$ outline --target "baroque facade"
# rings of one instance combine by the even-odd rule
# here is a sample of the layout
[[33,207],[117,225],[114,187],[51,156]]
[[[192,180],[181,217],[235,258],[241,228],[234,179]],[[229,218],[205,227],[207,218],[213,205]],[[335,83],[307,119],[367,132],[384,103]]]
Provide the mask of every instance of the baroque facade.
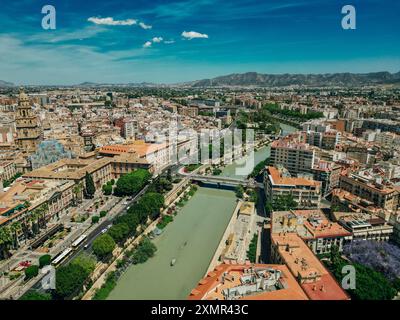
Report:
[[19,96],[17,109],[16,114],[17,143],[17,144],[20,149],[28,153],[35,152],[38,146],[42,139],[42,133],[41,129],[38,124],[38,119],[30,105],[28,97],[21,89]]

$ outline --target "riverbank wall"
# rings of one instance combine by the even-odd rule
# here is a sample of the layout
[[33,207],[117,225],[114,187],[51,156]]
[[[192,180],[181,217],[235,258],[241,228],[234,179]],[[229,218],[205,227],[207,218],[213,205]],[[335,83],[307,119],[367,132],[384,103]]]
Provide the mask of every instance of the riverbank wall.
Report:
[[221,263],[219,259],[222,253],[226,246],[226,242],[230,234],[233,232],[234,228],[238,215],[238,213],[243,202],[242,200],[238,200],[237,204],[232,214],[232,216],[218,245],[216,249],[213,257],[205,274],[205,276],[211,271],[215,269],[215,267]]

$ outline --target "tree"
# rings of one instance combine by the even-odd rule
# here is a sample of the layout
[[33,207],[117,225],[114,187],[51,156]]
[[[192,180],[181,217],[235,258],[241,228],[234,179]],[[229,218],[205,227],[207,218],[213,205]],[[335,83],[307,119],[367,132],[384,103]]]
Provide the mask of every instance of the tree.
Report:
[[104,234],[97,238],[93,243],[93,251],[99,259],[104,259],[110,255],[113,251],[116,245],[116,244],[113,238],[108,234]]
[[379,242],[377,241],[368,240],[366,241],[354,241],[344,246],[343,251],[346,256],[353,262],[361,264],[383,274],[389,281],[394,281],[395,279],[400,277],[400,249],[397,245],[384,241]]
[[112,193],[112,191],[113,189],[111,184],[104,184],[102,188],[102,190],[105,196],[106,195],[111,195]]
[[166,179],[170,182],[172,182],[172,176],[170,167],[167,171],[167,174]]
[[100,218],[102,218],[106,216],[107,215],[107,211],[104,211],[104,210],[100,212]]
[[155,253],[157,249],[155,245],[147,238],[144,238],[140,243],[136,249],[131,253],[131,259],[134,264],[137,264],[146,262],[150,257],[154,256]]
[[71,263],[66,266],[62,266],[56,270],[56,294],[58,297],[63,299],[68,298],[77,293],[81,291],[85,282],[89,275],[80,265]]
[[392,283],[393,288],[398,292],[400,292],[400,278],[396,278]]
[[7,258],[9,255],[10,246],[12,243],[12,236],[10,232],[9,228],[5,227],[0,227],[0,258]]
[[113,238],[115,242],[122,242],[128,235],[130,230],[128,225],[125,223],[121,223],[113,225],[110,229],[109,228],[108,234]]
[[[354,261],[350,262],[342,258],[337,246],[331,246],[330,261],[324,261],[337,279],[341,282],[346,273],[342,274],[343,266],[352,265],[355,269],[357,278],[356,279],[356,289],[350,289],[348,291],[352,298],[356,300],[387,300],[393,298],[397,291],[395,288],[395,283],[389,281],[385,277],[383,273],[373,269]],[[373,256],[374,252],[367,252]],[[363,242],[358,244],[362,245]]]
[[19,300],[52,300],[52,298],[50,294],[48,293],[41,293],[34,290],[30,290],[25,293],[25,294],[21,296]]
[[85,194],[86,198],[87,198],[91,199],[95,193],[96,189],[95,188],[94,182],[92,176],[92,175],[87,172],[86,171],[85,178]]
[[273,206],[272,203],[268,201],[268,202],[265,203],[265,209],[268,216],[269,214],[269,217],[272,213],[274,209],[273,210]]
[[235,193],[237,198],[243,198],[244,193],[244,189],[242,185],[237,185],[239,186],[235,187]]
[[138,169],[132,172],[121,176],[116,183],[116,187],[113,193],[118,196],[129,196],[134,195],[141,190],[148,181],[152,175],[147,170],[143,169]]
[[50,265],[51,263],[51,256],[47,254],[42,256],[39,259],[39,267],[42,268],[47,265]]
[[127,225],[129,229],[129,233],[135,233],[138,226],[147,222],[147,220],[149,217],[153,219],[160,215],[160,209],[164,204],[164,195],[154,192],[148,192],[142,196],[138,203],[132,206],[125,215],[119,217],[115,220],[115,224],[119,224],[123,223]]
[[14,222],[13,222],[10,227],[10,231],[13,237],[13,244],[14,248],[19,248],[19,245],[20,247],[18,236],[19,234],[22,230],[22,224],[18,221]]
[[258,195],[257,191],[256,191],[252,189],[246,191],[249,195],[249,201],[256,203],[257,203],[258,199]]
[[147,193],[140,199],[138,203],[133,209],[134,213],[136,211],[139,215],[139,219],[144,223],[143,219],[148,217],[149,216],[153,219],[159,216],[160,212],[160,208],[164,205],[164,196],[158,193],[150,192],[148,193]]
[[42,204],[33,211],[33,216],[35,217],[38,228],[46,228],[46,215],[49,211],[49,209],[48,204]]
[[294,200],[293,196],[289,194],[290,195],[284,195],[278,196],[276,200],[272,203],[273,209],[276,211],[286,211],[296,209],[298,205],[296,201]]
[[153,257],[157,249],[155,245],[147,238],[145,238],[141,241],[140,246],[140,250],[144,253],[149,257]]
[[330,260],[332,264],[336,265],[340,262],[341,256],[340,257],[339,247],[336,245],[332,245],[331,247],[330,256]]
[[172,190],[173,186],[170,180],[169,180],[165,178],[161,178],[157,181],[156,185],[157,183],[156,191],[159,193],[163,193],[163,192]]
[[74,265],[80,266],[84,271],[85,273],[89,275],[90,274],[95,270],[96,264],[96,259],[92,256],[86,253],[83,253],[71,261],[71,264]]
[[249,248],[247,252],[247,256],[249,260],[251,263],[255,263],[257,258],[256,251],[257,253],[257,247],[258,235],[259,234],[255,233],[249,245]]
[[268,164],[269,162],[269,158],[267,158],[263,161],[262,161],[255,166],[253,170],[249,175],[250,178],[255,178],[262,173],[265,168]]
[[138,215],[131,211],[130,210],[132,209],[130,209],[127,214],[124,215],[117,218],[115,221],[116,224],[124,223],[125,224],[129,227],[129,232],[131,233],[135,233],[138,226],[140,222],[139,223],[139,219]]
[[99,222],[100,218],[99,216],[92,216],[92,224],[95,224]]
[[212,174],[216,176],[220,175],[222,172],[222,170],[218,168],[214,168],[212,171]]
[[83,186],[82,188],[82,183],[79,183],[74,186],[72,191],[74,195],[74,205],[76,205],[80,202],[82,201],[82,192]]
[[35,265],[31,265],[25,269],[25,280],[29,280],[37,276],[39,272],[39,266]]
[[96,290],[95,294],[92,299],[93,300],[106,300],[110,293],[115,287],[117,284],[117,279],[116,281],[117,276],[115,271],[108,273],[105,283],[102,286],[102,287]]

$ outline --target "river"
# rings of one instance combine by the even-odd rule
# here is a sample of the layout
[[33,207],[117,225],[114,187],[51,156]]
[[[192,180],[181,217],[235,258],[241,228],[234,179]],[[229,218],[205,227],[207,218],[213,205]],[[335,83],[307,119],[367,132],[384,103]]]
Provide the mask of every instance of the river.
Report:
[[[251,153],[247,156],[223,168],[221,175],[222,176],[234,178],[240,178],[247,177],[247,175],[251,173],[255,165],[256,165],[270,156],[270,145],[263,147],[256,151],[252,155]],[[283,135],[286,135],[297,130],[297,129],[289,125],[284,124],[280,124]],[[254,160],[253,162],[252,159],[254,155]]]
[[[132,266],[121,276],[115,289],[111,293],[108,299],[141,300],[152,299],[167,300],[186,299],[190,292],[204,275],[231,217],[236,204],[236,198],[233,191],[204,188],[200,187],[193,197],[180,211],[174,219],[154,241],[158,249],[155,256],[143,264]],[[270,150],[269,146],[265,146],[254,153],[254,164],[248,166],[243,174],[247,174],[251,172],[254,166],[269,156]],[[222,175],[226,176],[237,177],[236,168],[244,164],[233,163],[224,168]],[[295,128],[282,124],[283,135],[295,131]],[[171,268],[170,263],[173,258],[177,259],[175,265]]]
[[[229,221],[236,205],[236,198],[233,191],[204,188],[199,188],[193,197],[181,210],[171,223],[165,228],[163,233],[154,240],[157,250],[156,255],[145,263],[130,267],[120,279],[116,287],[110,295],[108,299],[185,299],[205,273]],[[170,263],[173,258],[177,259],[175,265],[171,268]]]

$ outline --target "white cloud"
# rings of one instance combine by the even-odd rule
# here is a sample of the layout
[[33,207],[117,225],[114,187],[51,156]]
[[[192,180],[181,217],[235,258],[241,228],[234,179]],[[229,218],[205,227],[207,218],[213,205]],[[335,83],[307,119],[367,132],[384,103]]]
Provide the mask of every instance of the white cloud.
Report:
[[148,48],[152,46],[153,43],[159,43],[163,42],[163,38],[161,37],[153,37],[151,40],[146,42],[143,46],[144,48]]
[[146,30],[149,29],[153,28],[152,27],[151,25],[146,25],[145,23],[141,22],[139,24],[140,27]]
[[137,24],[137,20],[132,19],[120,20],[115,20],[111,17],[104,18],[96,17],[91,17],[87,19],[89,20],[88,21],[98,25],[133,25]]
[[145,48],[147,48],[151,47],[152,43],[151,41],[147,41],[143,46]]
[[[54,45],[54,43],[28,43],[25,37],[16,37],[12,34],[0,34],[0,70],[2,70],[2,75],[8,75],[6,80],[19,84],[71,84],[86,81],[97,81],[101,82],[114,81],[119,81],[118,78],[112,79],[115,75],[130,74],[124,81],[129,81],[130,77],[136,73],[135,69],[132,65],[141,65],[139,57],[148,56],[152,56],[152,50],[145,50],[141,48],[122,50],[115,50],[103,52],[92,46],[69,44]],[[113,72],[109,72],[109,65],[113,65]],[[40,73],[40,77],[36,76]]]
[[163,41],[163,38],[161,37],[155,37],[151,40],[155,43],[159,43]]
[[186,38],[190,40],[197,38],[208,38],[208,35],[206,34],[202,34],[198,32],[192,31],[188,32],[184,31],[183,33],[182,31],[182,35],[185,39]]

